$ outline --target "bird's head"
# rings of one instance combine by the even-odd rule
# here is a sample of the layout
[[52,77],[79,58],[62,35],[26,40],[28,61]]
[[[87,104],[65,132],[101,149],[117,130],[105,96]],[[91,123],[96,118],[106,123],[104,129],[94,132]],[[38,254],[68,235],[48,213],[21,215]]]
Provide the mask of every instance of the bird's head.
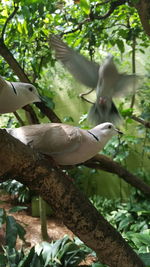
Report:
[[117,134],[122,134],[120,135],[124,134],[111,123],[110,122],[106,122],[101,124],[100,124],[93,128],[92,131],[98,138],[100,140],[102,136],[107,138],[108,136],[108,139]]
[[14,86],[14,90],[16,90],[16,95],[21,96],[25,99],[26,99],[28,104],[35,102],[41,102],[41,100],[37,90],[36,87],[31,84],[28,83],[14,82],[10,84],[13,86]]

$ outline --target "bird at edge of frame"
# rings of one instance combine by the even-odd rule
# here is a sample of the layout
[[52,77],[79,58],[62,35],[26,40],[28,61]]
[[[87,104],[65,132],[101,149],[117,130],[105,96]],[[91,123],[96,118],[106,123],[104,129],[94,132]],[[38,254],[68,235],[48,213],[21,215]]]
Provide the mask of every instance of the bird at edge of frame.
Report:
[[6,81],[1,75],[0,78],[0,114],[15,112],[16,110],[21,108],[28,104],[30,104],[36,102],[41,102],[41,100],[36,88],[31,84],[27,83],[18,82],[14,82]]
[[88,114],[89,121],[95,125],[108,121],[116,124],[118,122],[122,120],[121,116],[113,101],[113,97],[119,97],[127,94],[132,91],[134,92],[138,84],[139,79],[139,75],[132,74],[120,73],[117,69],[115,64],[113,60],[113,55],[109,54],[101,65],[98,64],[89,60],[85,57],[71,48],[65,43],[56,35],[50,35],[50,47],[55,50],[56,59],[60,61],[64,66],[72,75],[76,79],[81,83],[92,89],[89,92],[81,94],[85,100],[84,96],[90,93],[94,90],[96,90],[96,99],[95,103],[92,103],[92,106]]

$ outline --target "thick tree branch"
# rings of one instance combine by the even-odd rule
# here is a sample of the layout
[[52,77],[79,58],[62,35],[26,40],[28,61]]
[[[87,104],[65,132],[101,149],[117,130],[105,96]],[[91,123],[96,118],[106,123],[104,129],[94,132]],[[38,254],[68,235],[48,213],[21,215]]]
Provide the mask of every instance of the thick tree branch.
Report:
[[101,262],[110,266],[111,267],[121,266],[122,267],[144,267],[144,265],[140,259],[116,230],[102,217],[88,200],[75,186],[65,174],[59,169],[51,168],[48,162],[30,148],[11,136],[4,130],[0,130],[0,175],[2,177],[13,177],[17,180],[23,183],[33,190],[43,198],[63,220],[64,224],[88,246],[96,251],[98,257]]
[[1,37],[0,42],[0,54],[5,60],[7,62],[14,72],[22,82],[30,83],[30,81],[19,64],[13,56],[12,54],[7,47]]
[[131,173],[118,163],[112,160],[106,156],[101,154],[94,156],[90,161],[87,161],[84,165],[90,168],[95,169],[103,170],[114,174],[118,175],[119,178],[121,178],[128,183],[139,190],[144,194],[149,197],[150,195],[150,186],[148,185],[143,181],[135,175]]

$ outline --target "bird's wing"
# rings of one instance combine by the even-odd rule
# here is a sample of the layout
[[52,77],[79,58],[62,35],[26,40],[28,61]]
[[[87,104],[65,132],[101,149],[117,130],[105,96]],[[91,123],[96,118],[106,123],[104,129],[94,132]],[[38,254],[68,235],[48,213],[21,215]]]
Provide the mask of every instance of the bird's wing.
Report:
[[52,35],[50,39],[50,44],[55,51],[56,55],[56,58],[62,62],[63,64],[74,77],[82,83],[87,86],[92,88],[96,88],[98,80],[98,71],[100,66],[99,65],[95,63],[90,61],[83,56],[67,46],[61,39],[56,36]]
[[118,97],[120,96],[129,94],[131,91],[133,94],[139,85],[140,76],[139,76],[135,74],[130,74],[120,73],[118,77],[118,79],[115,87],[113,93],[113,97]]
[[1,75],[0,77],[0,93],[4,88],[4,87],[8,86],[7,82],[5,80]]
[[9,133],[24,143],[29,145],[34,148],[38,151],[44,154],[48,154],[51,155],[65,153],[70,152],[76,149],[80,146],[81,138],[81,134],[78,128],[68,125],[56,123],[45,123],[47,124],[31,125],[25,126],[18,128],[7,130]]
[[[74,151],[75,150],[80,146],[82,138],[79,128],[64,124],[58,124],[52,123],[49,125],[51,125],[49,129],[46,131],[45,138],[50,141],[48,142],[50,146],[50,154],[53,155],[59,154],[63,154]],[[46,151],[46,146],[45,149]],[[49,150],[48,153],[49,155]]]

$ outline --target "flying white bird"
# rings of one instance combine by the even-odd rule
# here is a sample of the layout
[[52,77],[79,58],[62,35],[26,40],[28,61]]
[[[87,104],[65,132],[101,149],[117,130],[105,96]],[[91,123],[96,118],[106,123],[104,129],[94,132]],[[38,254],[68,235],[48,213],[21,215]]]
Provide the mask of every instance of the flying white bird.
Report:
[[87,95],[95,89],[96,91],[96,101],[93,105],[90,111],[88,116],[91,122],[97,124],[108,121],[115,122],[121,118],[117,109],[115,105],[112,100],[113,97],[117,97],[124,93],[129,93],[128,89],[130,86],[132,90],[135,89],[135,85],[139,77],[133,74],[129,75],[124,73],[119,73],[113,61],[113,56],[108,54],[108,56],[102,65],[90,61],[86,58],[66,45],[61,39],[53,35],[50,39],[50,44],[55,51],[56,55],[56,59],[60,60],[63,64],[74,77],[79,81],[85,85],[93,89],[86,93],[81,95]]
[[0,114],[12,112],[14,112],[18,109],[19,109],[28,104],[30,104],[34,102],[39,102],[41,101],[36,88],[31,84],[27,83],[15,82],[9,82],[5,80],[0,76]]
[[105,145],[112,136],[122,132],[116,129],[112,123],[107,122],[102,124],[98,125],[90,130],[84,130],[77,127],[71,126],[66,124],[56,123],[50,123],[34,125],[25,126],[17,128],[6,128],[7,132],[25,144],[30,146],[40,152],[44,154],[49,155],[55,160],[55,162],[61,165],[72,165],[81,163],[86,161],[96,155],[99,151],[103,149]]

